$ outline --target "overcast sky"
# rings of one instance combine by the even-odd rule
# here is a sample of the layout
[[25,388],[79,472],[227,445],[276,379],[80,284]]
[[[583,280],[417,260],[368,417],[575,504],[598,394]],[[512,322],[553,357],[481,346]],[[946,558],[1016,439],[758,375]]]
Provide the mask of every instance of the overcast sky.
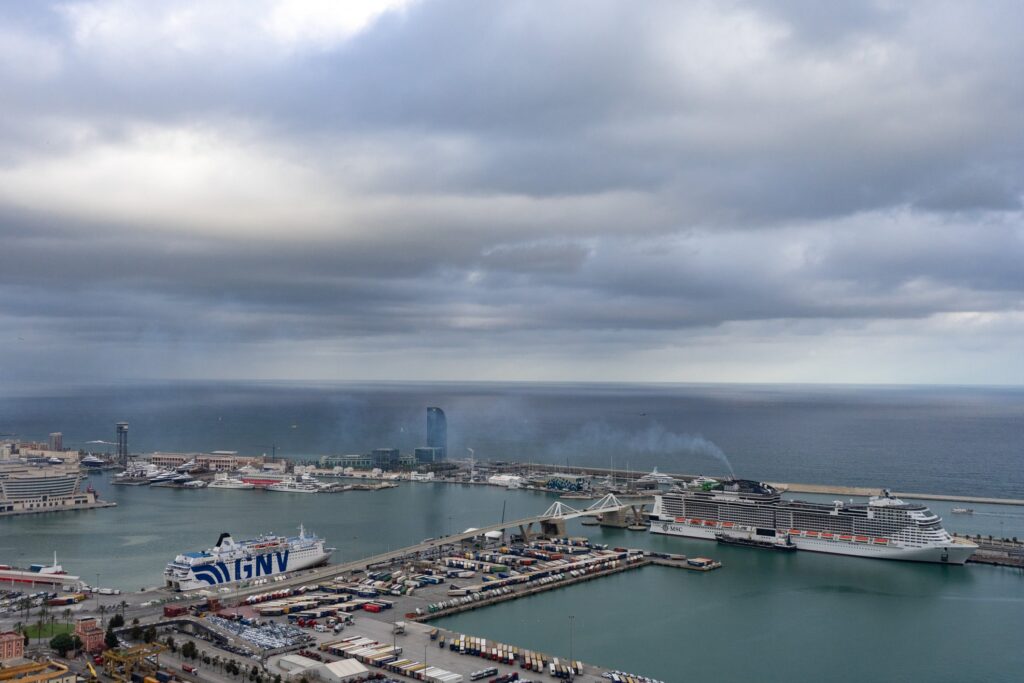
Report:
[[0,4],[0,383],[127,378],[473,379],[1024,384],[1024,39],[1024,2],[605,2],[353,1],[97,2]]

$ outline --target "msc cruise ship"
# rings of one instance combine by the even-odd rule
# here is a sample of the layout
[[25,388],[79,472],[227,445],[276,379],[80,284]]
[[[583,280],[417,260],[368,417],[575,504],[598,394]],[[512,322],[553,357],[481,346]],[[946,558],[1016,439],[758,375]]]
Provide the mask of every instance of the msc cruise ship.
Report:
[[686,487],[656,496],[649,532],[715,540],[723,535],[742,534],[748,538],[769,543],[785,538],[800,550],[874,558],[955,564],[962,565],[977,549],[976,545],[954,538],[943,528],[941,519],[923,505],[906,503],[885,490],[882,495],[870,498],[866,505],[845,504],[841,501],[826,503],[783,500],[778,490],[767,484],[749,480],[727,480],[723,482],[703,478]]

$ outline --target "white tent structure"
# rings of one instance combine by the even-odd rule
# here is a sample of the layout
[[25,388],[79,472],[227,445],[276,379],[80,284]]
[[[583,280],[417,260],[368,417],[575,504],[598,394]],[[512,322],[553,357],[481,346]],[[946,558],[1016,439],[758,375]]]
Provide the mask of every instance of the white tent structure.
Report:
[[320,679],[328,683],[346,683],[360,679],[364,680],[370,671],[360,662],[353,659],[342,659],[337,661],[328,663],[321,666],[315,672]]

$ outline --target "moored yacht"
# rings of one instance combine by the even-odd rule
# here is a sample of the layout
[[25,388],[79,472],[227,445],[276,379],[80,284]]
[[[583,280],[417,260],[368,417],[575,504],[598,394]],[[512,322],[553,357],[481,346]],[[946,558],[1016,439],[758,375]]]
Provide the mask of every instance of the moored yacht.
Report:
[[320,491],[322,487],[317,484],[306,481],[302,481],[294,479],[290,479],[278,483],[272,484],[266,487],[266,491],[293,493],[316,493]]
[[240,479],[230,477],[226,474],[219,474],[208,484],[208,488],[223,489],[229,489],[250,490],[255,488],[254,484],[245,482]]

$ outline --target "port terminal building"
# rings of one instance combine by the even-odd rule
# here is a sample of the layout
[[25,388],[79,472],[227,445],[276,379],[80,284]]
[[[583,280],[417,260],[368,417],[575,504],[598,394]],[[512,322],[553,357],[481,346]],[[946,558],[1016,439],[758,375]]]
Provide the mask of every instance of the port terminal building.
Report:
[[239,456],[237,452],[229,451],[215,451],[208,453],[173,453],[157,452],[147,455],[146,459],[156,466],[167,469],[174,469],[194,460],[196,467],[216,472],[225,471],[233,471],[245,466],[261,468],[266,464],[266,458],[259,456]]

